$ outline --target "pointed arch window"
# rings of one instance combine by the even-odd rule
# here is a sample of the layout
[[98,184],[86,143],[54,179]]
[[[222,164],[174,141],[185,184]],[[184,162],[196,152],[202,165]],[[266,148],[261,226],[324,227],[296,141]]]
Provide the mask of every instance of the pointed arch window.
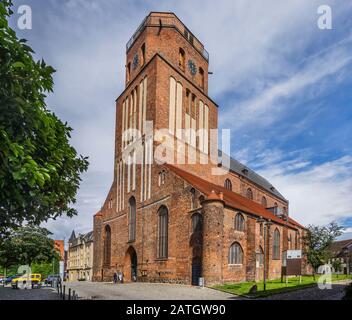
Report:
[[193,233],[197,232],[201,232],[202,230],[202,215],[200,213],[196,213],[192,215],[192,231]]
[[280,258],[280,233],[278,229],[275,229],[274,233],[273,242],[273,259],[275,260],[279,260]]
[[241,213],[237,213],[235,217],[235,224],[234,226],[236,231],[240,231],[243,232],[245,228],[245,221],[243,215]]
[[191,210],[195,209],[196,207],[196,191],[193,187],[190,191],[191,195]]
[[232,191],[232,183],[230,179],[226,179],[224,185],[224,186],[227,190]]
[[200,80],[200,86],[203,90],[204,88],[205,80],[204,71],[200,66],[199,70]]
[[127,66],[127,82],[130,81],[131,71],[131,63],[129,62]]
[[185,51],[181,48],[179,48],[179,64],[180,70],[181,68],[184,72],[185,70]]
[[251,188],[248,188],[246,193],[246,197],[251,200],[253,200],[253,192]]
[[163,171],[159,172],[159,178],[158,183],[159,187],[165,184],[166,180],[166,173],[164,169]]
[[129,201],[129,241],[135,241],[136,235],[136,201],[134,197],[131,197]]
[[146,52],[146,48],[145,43],[141,46],[141,64],[142,66],[145,64],[146,54],[145,56]]
[[110,266],[111,262],[111,229],[109,225],[106,225],[104,231],[104,248],[103,253],[104,259],[103,259],[105,267],[106,266]]
[[240,244],[236,242],[230,246],[228,262],[230,264],[243,264],[243,250]]
[[263,205],[266,209],[267,207],[267,200],[265,196],[263,196],[261,201],[262,207]]
[[162,206],[158,211],[158,248],[157,257],[160,259],[166,259],[168,256],[168,209],[164,206]]

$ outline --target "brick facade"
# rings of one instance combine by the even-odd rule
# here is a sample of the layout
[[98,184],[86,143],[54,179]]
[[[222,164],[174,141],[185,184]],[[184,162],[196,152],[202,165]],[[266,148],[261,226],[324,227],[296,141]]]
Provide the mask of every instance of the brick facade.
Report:
[[[134,167],[122,162],[126,155],[133,157],[133,150],[137,150],[137,155],[146,160],[151,148],[152,155],[162,142],[151,134],[154,139],[148,148],[148,133],[141,130],[145,120],[153,122],[154,129],[170,128],[171,76],[182,89],[175,101],[179,102],[182,95],[181,118],[177,118],[182,128],[186,128],[187,92],[193,94],[195,107],[190,116],[196,125],[197,130],[206,125],[210,129],[218,129],[218,107],[208,95],[208,58],[203,46],[173,13],[150,13],[128,44],[126,59],[126,88],[116,101],[115,161],[114,178],[110,191],[102,208],[94,217],[94,256],[93,281],[111,281],[114,272],[124,272],[125,281],[167,282],[189,284],[197,282],[198,277],[204,277],[206,284],[262,279],[264,266],[258,262],[264,240],[257,220],[260,215],[273,221],[267,236],[267,268],[269,278],[281,276],[281,259],[272,260],[273,232],[277,228],[280,234],[280,252],[289,248],[300,248],[297,233],[301,236],[305,229],[288,216],[289,202],[242,174],[232,171],[220,176],[213,175],[211,170],[218,167],[218,163],[200,164],[200,157],[210,159],[209,153],[200,149],[200,137],[196,141],[196,164],[185,164],[165,165],[155,161],[149,166],[144,160]],[[125,145],[122,141],[122,130],[131,127],[131,122],[143,133]],[[235,243],[241,245],[242,255],[241,263],[229,264],[229,249]],[[275,205],[287,212],[283,217],[276,216],[260,204],[264,195],[269,209]],[[239,212],[244,218],[244,230],[235,230],[235,219]],[[173,151],[177,156],[182,155],[188,160],[190,151],[186,149]],[[225,179],[231,179],[232,191],[223,190]],[[180,47],[185,56],[185,68],[180,67]],[[206,113],[199,107],[202,102],[209,111],[209,116],[202,118]],[[245,198],[248,188],[252,189],[253,201]],[[166,209],[167,215],[166,230],[161,215]],[[132,198],[136,201],[135,218],[130,202]],[[195,229],[195,221],[199,218],[201,227]],[[195,74],[188,65],[193,63],[196,67]],[[203,82],[200,72],[201,68],[204,72]],[[135,230],[135,237],[131,237],[131,230]]]

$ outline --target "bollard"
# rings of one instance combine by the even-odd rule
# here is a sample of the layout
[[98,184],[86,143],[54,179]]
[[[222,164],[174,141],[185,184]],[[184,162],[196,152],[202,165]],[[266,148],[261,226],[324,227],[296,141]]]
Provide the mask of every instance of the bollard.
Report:
[[65,295],[66,287],[64,284],[63,289],[63,300],[65,300]]
[[60,284],[60,293],[59,294],[61,299],[62,297],[62,284]]
[[72,300],[75,300],[75,290],[73,290],[72,296]]
[[71,300],[71,288],[69,288],[68,291],[68,300]]

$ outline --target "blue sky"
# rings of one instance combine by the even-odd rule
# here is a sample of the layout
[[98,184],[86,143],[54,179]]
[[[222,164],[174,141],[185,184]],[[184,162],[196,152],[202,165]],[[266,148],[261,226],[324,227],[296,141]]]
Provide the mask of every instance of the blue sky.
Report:
[[[204,44],[210,55],[210,70],[209,95],[219,104],[220,128],[231,128],[232,137],[231,154],[266,177],[290,202],[290,216],[305,224],[326,224],[334,220],[347,227],[344,237],[352,237],[352,77],[352,3],[347,1],[266,0],[260,1],[231,0],[227,1],[189,1],[47,0],[15,1],[15,9],[22,4],[30,5],[33,12],[33,30],[18,31],[19,36],[27,38],[36,52],[36,58],[43,58],[56,69],[54,93],[47,98],[48,106],[75,129],[72,142],[79,152],[90,157],[91,166],[85,175],[78,197],[79,216],[72,219],[63,218],[47,224],[57,238],[68,237],[73,227],[79,232],[85,232],[92,228],[92,215],[100,209],[113,179],[114,100],[122,92],[124,83],[125,45],[148,11],[174,11]],[[317,9],[323,3],[332,7],[333,30],[319,30]],[[18,15],[14,15],[11,22],[15,29]]]

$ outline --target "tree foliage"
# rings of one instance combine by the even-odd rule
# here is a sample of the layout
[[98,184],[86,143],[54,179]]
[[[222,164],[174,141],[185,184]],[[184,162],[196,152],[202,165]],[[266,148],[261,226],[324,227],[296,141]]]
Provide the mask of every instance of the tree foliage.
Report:
[[11,231],[10,236],[4,239],[0,248],[0,265],[7,268],[14,265],[32,265],[32,263],[50,263],[54,259],[59,260],[59,255],[54,245],[54,241],[49,236],[52,234],[47,229],[36,226],[24,226],[26,227],[21,227],[14,231]]
[[308,262],[312,267],[314,271],[320,266],[328,262],[330,255],[329,247],[336,238],[342,234],[342,227],[335,223],[331,223],[326,226],[319,226],[309,225],[308,230],[306,234],[303,239],[304,243],[305,252]]
[[341,272],[342,268],[342,263],[340,259],[334,259],[331,264],[333,269],[334,269],[335,273]]
[[64,214],[70,217],[78,213],[72,206],[75,202],[76,194],[81,180],[80,176],[88,167],[87,157],[78,156],[76,151],[69,143],[71,128],[60,120],[56,115],[47,109],[45,101],[46,94],[53,91],[53,74],[55,70],[43,61],[34,61],[33,56],[34,52],[24,39],[18,39],[14,30],[9,27],[8,20],[11,14],[11,0],[0,0],[0,236],[10,229],[28,223],[37,225],[51,218],[56,218]]

